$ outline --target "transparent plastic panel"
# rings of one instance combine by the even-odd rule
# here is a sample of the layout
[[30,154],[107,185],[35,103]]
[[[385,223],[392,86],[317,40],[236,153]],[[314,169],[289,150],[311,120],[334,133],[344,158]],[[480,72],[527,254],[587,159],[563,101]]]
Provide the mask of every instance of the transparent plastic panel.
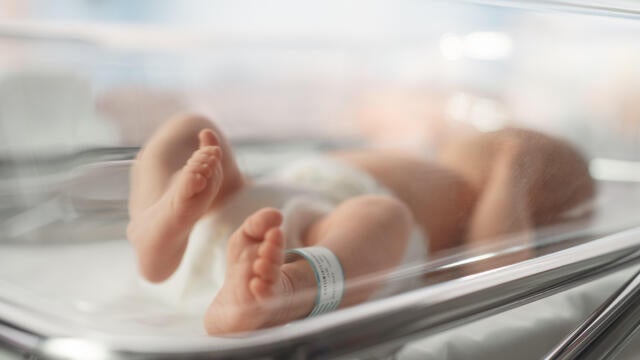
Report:
[[[562,252],[640,225],[640,148],[639,144],[640,24],[629,15],[638,10],[631,2],[585,3],[570,2],[442,1],[265,2],[237,1],[72,2],[65,5],[39,1],[4,1],[0,8],[0,319],[46,337],[87,336],[127,343],[142,335],[154,346],[179,347],[184,338],[209,344],[206,336],[242,332],[248,338],[277,325],[280,332],[315,325],[310,312],[356,313],[417,290],[427,291],[427,302],[438,298],[445,287],[470,281],[477,275]],[[236,340],[217,339],[222,349]]]

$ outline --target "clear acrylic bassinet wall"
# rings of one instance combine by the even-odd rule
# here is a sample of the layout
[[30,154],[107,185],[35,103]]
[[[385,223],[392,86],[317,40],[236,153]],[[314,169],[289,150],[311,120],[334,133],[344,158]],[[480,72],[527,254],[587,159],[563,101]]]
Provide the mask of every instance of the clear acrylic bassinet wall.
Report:
[[[631,1],[331,1],[310,3],[284,0],[271,1],[77,1],[62,6],[43,1],[10,0],[0,3],[0,344],[0,355],[51,358],[83,358],[83,353],[113,358],[161,357],[212,358],[274,357],[326,358],[362,354],[378,356],[401,349],[411,338],[427,337],[590,281],[636,263],[640,217],[640,7]],[[470,242],[465,235],[438,250],[431,239],[425,256],[379,274],[346,280],[347,288],[378,281],[388,290],[361,304],[328,314],[230,338],[206,337],[201,315],[147,291],[139,278],[133,246],[126,240],[130,169],[140,148],[160,125],[180,113],[198,113],[215,120],[229,138],[241,168],[249,178],[259,179],[290,162],[334,151],[362,150],[402,152],[437,165],[447,145],[458,139],[523,127],[570,143],[583,157],[596,192],[562,210],[552,221],[530,221],[527,226]],[[549,173],[556,155],[550,154],[536,174],[528,157],[513,178],[526,179]],[[532,358],[544,356],[567,334],[545,340]],[[551,180],[539,182],[538,193],[552,193]],[[575,185],[566,179],[567,192]],[[545,219],[544,208],[535,215]],[[538,149],[527,154],[536,159]],[[468,233],[471,225],[459,224]]]

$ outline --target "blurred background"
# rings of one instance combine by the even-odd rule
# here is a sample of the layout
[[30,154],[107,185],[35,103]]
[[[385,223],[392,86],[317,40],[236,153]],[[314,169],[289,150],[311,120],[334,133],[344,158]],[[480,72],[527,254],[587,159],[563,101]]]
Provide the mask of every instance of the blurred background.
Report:
[[640,23],[633,20],[531,11],[453,1],[371,0],[304,2],[289,0],[264,1],[147,0],[143,1],[105,0],[42,1],[2,0],[0,6],[0,153],[25,154],[44,151],[63,152],[98,146],[139,146],[159,123],[178,111],[200,112],[214,117],[233,138],[296,138],[363,139],[382,146],[422,146],[427,152],[453,132],[475,129],[485,131],[512,125],[523,125],[562,135],[579,144],[588,155],[630,160],[637,159],[640,104]]
[[[121,170],[108,185],[98,185],[78,167],[106,160],[129,160],[157,126],[176,113],[197,112],[214,118],[235,144],[276,144],[281,156],[299,156],[317,143],[411,149],[430,158],[449,137],[476,131],[489,131],[509,126],[525,126],[569,139],[591,159],[591,172],[598,180],[640,181],[640,65],[640,22],[631,13],[606,11],[616,4],[634,8],[628,1],[609,1],[606,8],[592,2],[563,1],[570,12],[559,12],[552,6],[534,6],[535,2],[485,1],[366,0],[307,2],[288,0],[261,1],[255,0],[80,0],[58,1],[34,0],[0,0],[0,215],[4,213],[0,229],[20,229],[24,221],[28,227],[60,218],[77,216],[79,203],[59,202],[45,212],[29,213],[28,220],[15,222],[14,213],[41,206],[57,194],[86,191],[80,198],[115,199],[125,219],[126,188],[127,168]],[[242,166],[254,170],[264,166],[264,147],[257,146],[250,156],[239,155]],[[98,207],[113,210],[102,201]]]

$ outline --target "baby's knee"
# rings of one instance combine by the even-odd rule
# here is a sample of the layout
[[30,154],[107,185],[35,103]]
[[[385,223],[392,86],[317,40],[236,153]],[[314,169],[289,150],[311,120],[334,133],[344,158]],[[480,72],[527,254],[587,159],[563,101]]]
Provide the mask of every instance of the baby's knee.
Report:
[[163,135],[182,138],[185,137],[191,140],[197,140],[197,135],[202,129],[213,128],[216,130],[213,121],[204,115],[189,113],[185,113],[172,116],[166,121],[159,131]]
[[181,113],[183,114],[178,114],[171,117],[167,120],[167,125],[173,127],[185,129],[201,129],[209,127],[213,124],[213,121],[207,117],[203,115],[194,113]]
[[211,128],[213,123],[207,118],[201,115],[185,114],[171,116],[159,126],[145,143],[144,148],[163,148],[169,146],[174,147],[183,145],[187,145],[191,147],[197,146],[198,142],[197,134],[204,128]]
[[[154,149],[154,156],[172,155],[176,152],[186,152],[190,155],[192,151],[198,147],[199,142],[198,135],[201,130],[206,129],[211,129],[215,132],[216,136],[221,137],[220,131],[210,119],[203,115],[191,114],[180,114],[169,118],[158,128],[147,142],[144,147]],[[160,154],[155,154],[156,151],[160,151]]]

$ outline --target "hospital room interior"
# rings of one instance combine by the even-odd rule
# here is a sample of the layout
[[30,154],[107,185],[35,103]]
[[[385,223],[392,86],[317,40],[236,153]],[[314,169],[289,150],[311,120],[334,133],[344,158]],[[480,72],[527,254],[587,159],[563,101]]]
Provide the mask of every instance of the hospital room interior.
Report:
[[241,0],[0,0],[0,359],[636,359],[640,357],[640,121],[640,5],[634,0],[351,0],[347,1]]

